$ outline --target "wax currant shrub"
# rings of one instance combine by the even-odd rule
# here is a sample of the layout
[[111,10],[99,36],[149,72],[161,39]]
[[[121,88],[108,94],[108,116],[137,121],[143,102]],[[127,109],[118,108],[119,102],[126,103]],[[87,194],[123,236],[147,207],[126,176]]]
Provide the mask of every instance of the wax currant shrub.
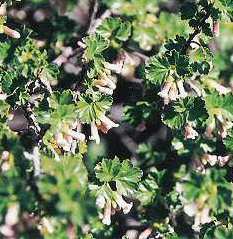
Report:
[[[17,21],[19,3],[10,7],[10,2],[2,4],[0,10],[2,39],[0,45],[1,59],[0,76],[1,89],[0,114],[0,153],[0,233],[3,238],[137,238],[231,238],[232,234],[232,123],[233,119],[231,73],[228,67],[231,46],[223,47],[226,36],[219,33],[230,31],[233,8],[231,1],[177,1],[179,7],[173,13],[161,11],[166,1],[126,0],[104,1],[69,1],[64,5],[59,1],[49,21],[46,9],[37,8],[51,4],[35,1],[27,8],[28,2],[20,3],[24,12],[26,25],[33,29],[33,33],[18,32],[8,27],[7,13]],[[93,162],[87,157],[90,141],[99,146],[110,129],[119,127],[120,123],[109,116],[117,101],[116,87],[124,80],[131,82],[140,82],[143,96],[125,107],[125,121],[137,128],[126,140],[135,140],[134,145],[140,144],[130,159],[122,158],[120,149],[117,157],[98,158]],[[70,14],[76,5],[82,9],[88,20],[75,22]],[[41,40],[36,33],[43,38],[50,38],[43,33],[39,20],[53,23],[51,38]],[[34,21],[30,22],[27,14],[33,14]],[[64,29],[68,21],[71,29]],[[32,25],[35,20],[38,24],[38,28]]]
[[[162,123],[169,127],[173,137],[168,140],[174,152],[173,157],[177,157],[177,165],[186,158],[190,165],[191,169],[203,171],[205,180],[208,181],[208,175],[214,173],[213,169],[205,169],[215,165],[222,167],[228,163],[231,157],[231,145],[232,111],[231,107],[232,97],[232,93],[229,82],[224,82],[220,77],[222,76],[221,67],[213,64],[216,58],[214,49],[211,49],[210,38],[219,36],[219,19],[221,14],[222,19],[233,17],[229,3],[218,1],[215,5],[209,1],[199,1],[199,4],[193,3],[185,3],[181,8],[181,19],[189,21],[189,25],[194,31],[190,30],[189,36],[177,36],[173,39],[168,40],[161,48],[156,56],[151,57],[146,64],[145,73],[146,71],[145,79],[148,83],[143,100],[148,96],[151,89],[151,84],[155,85],[154,91],[161,99],[157,105],[157,110],[161,116]],[[192,205],[187,212],[183,202],[179,201],[177,197],[180,193],[180,189],[172,190],[167,198],[169,202],[166,208],[177,208],[177,215],[174,211],[171,215],[176,215],[178,220],[180,220],[180,207],[183,207],[184,214],[195,220],[190,223],[187,217],[182,219],[192,225],[192,231],[201,231],[198,227],[202,224],[208,224],[213,222],[209,217],[212,211],[219,210],[220,204],[214,208],[199,206],[197,202]],[[151,100],[142,103],[140,110],[136,110],[139,104],[135,106],[126,106],[126,120],[132,124],[139,125],[143,122],[147,124],[152,121],[150,117],[143,117],[141,122],[137,120],[144,111],[151,109],[145,105],[151,105]],[[225,181],[224,186],[228,192],[224,193],[225,197],[221,201],[228,207],[232,196],[231,181]],[[225,222],[225,218],[231,220],[231,216],[227,213],[227,209],[223,209],[221,214],[220,208],[218,220]],[[188,227],[180,228],[176,224],[175,231],[184,234],[188,233]],[[193,187],[190,191],[191,201],[199,200]],[[203,186],[201,179],[201,175],[195,173],[197,178]],[[166,161],[173,161],[168,153]],[[219,193],[223,189],[215,187],[215,191]],[[169,212],[167,221],[172,222],[174,218],[169,217]],[[206,198],[210,197],[203,196],[204,204],[207,204]],[[202,236],[207,228],[203,227]],[[176,203],[175,206],[171,204],[174,199]],[[166,200],[163,195],[164,204],[166,204]],[[223,180],[229,179],[224,175]],[[197,208],[202,208],[200,213]],[[221,233],[216,233],[217,238]],[[161,166],[167,167],[167,163]],[[217,180],[220,186],[220,179]],[[163,222],[162,217],[159,222]],[[213,230],[211,235],[215,235]],[[154,165],[158,167],[155,161]],[[221,170],[217,171],[219,175]]]

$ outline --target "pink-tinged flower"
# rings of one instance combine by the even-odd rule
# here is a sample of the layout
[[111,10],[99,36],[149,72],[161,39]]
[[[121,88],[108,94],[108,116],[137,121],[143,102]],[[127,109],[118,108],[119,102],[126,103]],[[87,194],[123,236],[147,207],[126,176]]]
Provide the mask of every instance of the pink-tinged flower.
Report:
[[98,131],[98,129],[95,122],[91,122],[91,133],[90,140],[94,140],[96,143],[97,144],[101,143],[100,142],[100,137]]
[[132,201],[131,203],[127,203],[123,198],[122,195],[116,194],[115,200],[117,204],[119,207],[120,208],[122,209],[124,214],[128,214],[130,211],[133,205]]
[[184,88],[183,82],[184,81],[180,80],[176,82],[175,82],[171,80],[165,82],[162,89],[158,94],[160,97],[164,99],[164,103],[167,104],[178,99],[181,99],[187,97],[188,95]]
[[195,231],[200,231],[201,227],[201,225],[208,223],[210,223],[212,220],[210,216],[209,217],[210,209],[208,208],[203,208],[202,210],[198,210],[197,214],[195,215],[194,224],[192,227],[194,230]]
[[105,197],[101,194],[99,195],[98,196],[96,200],[96,203],[97,207],[100,207],[98,208],[103,209],[106,203]]
[[85,135],[82,133],[76,131],[72,129],[68,129],[67,134],[68,135],[72,137],[74,139],[78,141],[85,141]]
[[34,176],[39,176],[41,173],[41,162],[39,149],[38,147],[34,147],[32,153],[26,152],[24,152],[25,159],[26,157],[27,159],[32,161],[33,162],[34,170]]
[[11,167],[10,160],[10,155],[9,151],[3,151],[1,157],[0,161],[1,163],[1,168],[0,168],[2,172],[4,172],[8,171]]
[[99,77],[100,78],[94,81],[94,85],[98,88],[100,92],[106,94],[111,95],[113,94],[113,90],[115,90],[116,86],[116,79],[115,77],[110,75],[110,74],[105,73],[103,74]]
[[175,82],[173,82],[169,91],[169,98],[171,101],[175,101],[175,100],[179,99],[179,91],[178,90]]
[[206,129],[205,134],[208,138],[213,138],[213,132],[216,126],[216,123],[214,119],[212,119],[211,122],[210,121]]
[[73,53],[73,49],[70,47],[63,47],[61,48],[62,50],[62,54],[56,58],[53,62],[54,63],[58,65],[59,66],[60,66],[68,61],[68,57],[70,57]]
[[102,74],[100,78],[94,81],[94,85],[97,86],[107,87],[113,90],[116,88],[116,78],[114,77],[109,74],[110,75],[106,74]]
[[158,94],[160,97],[164,99],[164,101],[169,102],[169,96],[168,94],[170,90],[173,83],[172,81],[169,81],[165,82],[165,83],[162,89]]
[[220,33],[220,23],[218,21],[214,21],[213,24],[213,30],[212,28],[213,34],[215,37],[219,37]]
[[219,135],[223,138],[226,138],[228,134],[230,129],[232,129],[233,125],[233,121],[232,123],[231,118],[227,113],[222,112],[218,112],[217,116],[216,114],[215,116],[208,125],[207,130],[206,128],[206,133],[205,133],[207,137],[212,138],[214,132]]
[[3,235],[7,238],[14,238],[15,233],[12,227],[7,225],[4,225],[0,226],[0,231],[2,235]]
[[16,39],[20,38],[20,33],[6,26],[3,26],[3,32],[7,35],[11,37]]
[[201,159],[202,163],[205,165],[208,163],[212,166],[216,165],[218,161],[218,159],[217,155],[204,154]]
[[109,201],[108,199],[105,205],[103,218],[102,220],[103,224],[108,225],[112,224],[111,223],[111,211],[112,207],[110,199]]
[[4,93],[0,93],[0,100],[4,101],[5,99],[6,101],[7,96],[8,95]]
[[224,86],[220,84],[214,80],[209,79],[205,81],[204,82],[204,83],[211,88],[212,88],[219,92],[220,95],[225,95],[231,92],[231,88],[227,87]]
[[152,232],[152,229],[150,228],[145,229],[141,234],[140,234],[138,239],[148,239]]
[[55,139],[58,146],[59,147],[63,149],[65,151],[69,152],[71,147],[71,146],[67,140],[66,140],[61,132],[59,132],[55,134]]
[[216,84],[216,89],[219,93],[219,94],[223,95],[227,94],[231,92],[231,89],[227,87],[221,85],[217,83]]
[[9,226],[13,226],[18,223],[19,219],[19,206],[18,204],[14,204],[12,205],[8,208],[8,209],[7,213],[5,217],[5,224],[7,224]]
[[127,79],[134,79],[135,77],[135,72],[136,68],[140,63],[141,61],[139,57],[134,54],[123,51],[119,53],[117,58],[116,61],[117,62],[121,61],[123,64],[120,74]]
[[104,94],[111,95],[113,94],[113,90],[107,87],[103,87],[99,85],[96,85],[96,86],[100,92]]
[[7,150],[3,151],[1,156],[1,160],[6,161],[8,161],[10,156],[10,155],[9,151],[5,151]]
[[222,115],[218,114],[216,117],[219,122],[221,123],[220,128],[218,132],[222,138],[226,138],[228,134],[228,131],[233,127],[233,123],[230,121],[229,121],[227,117],[225,117],[221,114]]
[[106,134],[111,128],[117,127],[120,125],[113,122],[113,121],[104,115],[103,115],[99,118],[100,122],[98,124],[94,122],[91,123],[91,136],[90,138],[91,140],[95,140],[98,145],[100,142],[100,137],[98,133],[98,129],[102,131],[102,132]]
[[194,139],[198,136],[198,132],[195,130],[194,130],[192,125],[190,124],[192,123],[188,123],[185,127],[185,139]]
[[192,227],[195,231],[199,231],[200,230],[200,226],[206,223],[208,223],[212,221],[212,220],[209,215],[210,209],[208,208],[204,208],[200,209],[196,203],[189,203],[184,206],[184,211],[188,216],[193,217],[194,217],[194,225]]
[[65,56],[61,55],[57,57],[53,62],[55,64],[59,66],[60,66],[65,63],[67,62],[67,58]]
[[77,142],[81,141],[85,141],[85,135],[80,132],[79,131],[77,122],[72,125],[64,125],[61,131],[57,132],[55,135],[55,139],[58,146],[58,147],[63,149],[64,151],[69,152],[75,153],[76,145],[77,147]]
[[224,166],[230,161],[231,157],[232,156],[228,155],[226,156],[218,156],[218,163],[220,167],[223,167]]
[[118,74],[120,74],[122,70],[124,64],[124,60],[119,60],[121,61],[118,61],[114,64],[107,62],[104,63],[104,67],[107,68],[107,69],[112,71]]
[[179,91],[179,98],[186,98],[188,94],[187,93],[184,88],[183,82],[184,81],[180,80],[177,82],[177,86]]
[[51,219],[45,218],[47,217],[43,217],[41,220],[39,225],[38,226],[39,230],[43,232],[43,233],[47,233],[52,234],[54,232],[55,228],[53,224],[53,220]]
[[104,115],[103,114],[100,118],[101,123],[98,125],[97,126],[102,132],[106,134],[111,128],[114,128],[119,126],[119,124],[114,123],[112,120]]
[[191,88],[197,96],[203,96],[204,95],[204,91],[203,90],[195,81],[191,80],[190,80],[188,81],[187,82],[187,83]]
[[197,212],[197,205],[194,203],[189,203],[191,204],[186,204],[184,207],[184,211],[189,217],[193,217]]
[[6,16],[7,15],[7,11],[6,10],[7,5],[8,4],[5,3],[1,4],[0,9],[0,16]]
[[[3,33],[4,33],[9,36],[13,38],[18,38],[16,39],[20,38],[20,33],[6,26],[3,26]],[[0,10],[0,17],[3,17],[7,15],[6,7],[7,7],[6,3],[2,4],[1,3]]]

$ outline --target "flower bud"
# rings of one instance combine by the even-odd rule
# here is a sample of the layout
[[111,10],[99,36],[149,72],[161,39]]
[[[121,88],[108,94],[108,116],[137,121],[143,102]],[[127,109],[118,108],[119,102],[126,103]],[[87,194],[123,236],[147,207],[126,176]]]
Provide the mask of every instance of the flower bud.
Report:
[[3,26],[3,30],[5,34],[11,37],[16,39],[20,38],[20,33],[14,30],[13,30],[10,28],[6,26]]

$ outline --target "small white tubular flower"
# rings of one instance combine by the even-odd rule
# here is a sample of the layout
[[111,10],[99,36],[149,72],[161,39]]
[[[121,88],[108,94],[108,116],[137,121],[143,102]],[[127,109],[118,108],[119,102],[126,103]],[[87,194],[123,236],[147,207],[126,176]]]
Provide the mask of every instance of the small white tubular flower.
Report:
[[141,234],[140,234],[138,239],[148,239],[152,232],[152,229],[150,228],[145,229]]
[[179,96],[178,92],[179,93],[175,82],[173,82],[169,91],[169,97],[171,101],[174,101],[178,99],[179,98],[178,94]]
[[191,50],[195,50],[194,51],[199,49],[200,48],[200,44],[199,35],[196,35],[190,45],[190,47],[193,49]]
[[111,223],[111,210],[112,206],[111,205],[111,201],[109,200],[108,199],[105,205],[103,218],[102,220],[103,224],[108,225],[112,224]]
[[39,230],[45,233],[53,234],[52,233],[54,232],[55,228],[53,224],[52,220],[45,217],[43,217],[40,222],[39,227],[38,225]]
[[231,92],[231,89],[227,87],[221,85],[216,82],[216,90],[222,95],[223,95],[227,94]]
[[173,81],[173,80],[169,80],[164,83],[164,84],[161,91],[158,94],[160,97],[164,99],[164,103],[167,104],[171,102],[171,101],[175,101],[178,99],[187,97],[188,95],[184,88],[183,82],[184,81],[180,80],[176,82]]
[[27,152],[24,152],[25,159],[26,158],[30,160],[32,160],[34,168],[34,176],[39,176],[41,173],[41,161],[40,156],[39,149],[38,147],[34,147],[33,150],[32,154]]
[[18,39],[21,37],[20,33],[6,26],[4,26],[3,29],[4,33],[9,36],[13,38]]
[[193,230],[198,231],[200,230],[200,226],[203,224],[211,222],[212,220],[209,215],[210,208],[201,208],[203,209],[198,208],[197,204],[195,203],[189,203],[184,206],[184,212],[190,217],[194,217],[194,225],[192,226]]
[[96,205],[101,209],[103,209],[106,203],[105,197],[103,195],[99,194],[96,200]]
[[0,10],[0,16],[5,16],[7,14],[6,9],[7,5],[8,4],[4,3],[2,5],[1,3]]
[[128,214],[133,206],[133,205],[132,201],[131,203],[127,203],[123,198],[122,195],[117,194],[115,200],[118,206],[122,209],[124,214]]
[[216,123],[214,119],[208,124],[208,125],[206,129],[205,134],[208,138],[212,138],[213,136],[213,132],[216,126]]
[[188,216],[192,217],[196,215],[197,211],[197,205],[194,203],[189,203],[191,204],[186,204],[184,207],[184,211]]
[[114,123],[111,119],[104,115],[103,114],[100,118],[101,123],[102,124],[98,125],[98,127],[103,133],[107,133],[111,128],[114,128],[119,126],[119,124]]
[[194,81],[190,80],[188,81],[187,82],[191,88],[196,94],[196,95],[200,97],[200,96],[204,95],[204,91],[201,89],[202,88],[198,86]]
[[220,35],[220,23],[218,21],[214,21],[213,23],[213,27],[212,31],[214,36],[217,37],[221,36]]
[[11,167],[9,160],[10,159],[10,155],[9,151],[3,151],[1,157],[0,161],[1,163],[1,167],[0,169],[3,173],[4,172],[8,171]]
[[111,89],[114,90],[116,89],[116,77],[115,77],[111,75],[104,74],[103,76],[103,80],[105,81],[107,86]]
[[0,230],[1,234],[5,236],[7,238],[13,238],[15,233],[12,227],[7,225],[2,225],[1,227],[0,225]]
[[[20,33],[6,26],[3,26],[3,33],[4,33],[9,36],[13,38],[17,38],[16,39],[20,38]],[[2,5],[1,3],[0,10],[0,17],[3,17],[7,15],[6,4],[7,3],[3,3]]]
[[91,133],[90,140],[92,140],[96,141],[96,144],[99,144],[100,142],[100,138],[97,127],[95,122],[91,122]]
[[13,226],[19,222],[19,204],[15,203],[17,204],[14,204],[9,207],[5,217],[5,224],[9,226]]
[[113,90],[107,87],[99,86],[101,85],[96,85],[96,86],[100,92],[104,94],[111,95],[113,94]]
[[228,134],[228,132],[231,128],[232,130],[233,124],[233,123],[229,121],[225,120],[225,121],[222,125],[222,127],[220,131],[220,135],[222,138],[226,138]]
[[214,80],[210,79],[209,79],[205,81],[204,82],[204,83],[211,88],[212,88],[219,92],[220,95],[225,95],[231,92],[231,88],[227,87],[224,86],[220,84]]
[[80,141],[85,141],[85,136],[83,133],[79,132],[82,129],[78,126],[80,126],[78,122],[73,122],[72,124],[68,125],[64,124],[61,130],[56,133],[55,135],[55,139],[57,146],[67,152],[72,152],[74,155],[77,145],[77,143]]
[[217,155],[204,154],[202,158],[201,159],[202,163],[205,165],[208,163],[212,166],[216,165],[218,161],[218,159]]
[[216,118],[221,124],[220,128],[218,132],[222,138],[226,138],[228,134],[228,131],[233,127],[233,123],[230,121],[229,121],[227,117],[223,117],[225,116],[221,114],[217,114],[219,115],[216,115]]
[[53,59],[53,63],[59,66],[60,66],[65,63],[67,62],[67,58],[65,56],[62,55],[58,56],[54,61]]
[[120,74],[122,70],[124,64],[124,60],[119,60],[121,61],[118,61],[114,64],[108,63],[110,62],[105,62],[104,65],[104,67],[118,74]]
[[0,100],[4,101],[5,99],[6,101],[7,96],[8,95],[4,93],[0,93]]
[[55,134],[55,138],[57,145],[65,151],[69,152],[71,148],[71,144],[66,140],[61,132],[59,132]]
[[77,43],[79,47],[80,47],[84,49],[86,48],[86,44],[81,41],[78,41]]
[[112,91],[116,89],[116,78],[113,76],[107,74],[103,74],[100,78],[94,81],[94,85],[99,88],[100,86],[100,88],[103,87],[109,88],[111,90],[108,92],[114,92]]
[[158,94],[160,97],[164,99],[164,101],[168,102],[167,101],[167,99],[169,104],[169,102],[168,98],[169,99],[168,93],[170,90],[173,83],[171,82],[173,81],[169,81],[165,82],[165,83],[162,89]]
[[3,151],[1,156],[1,160],[6,161],[10,160],[9,159],[10,154],[9,151]]
[[228,155],[226,156],[218,156],[218,163],[220,167],[223,167],[224,166],[230,161],[231,157],[232,156]]
[[161,97],[164,98],[168,98],[168,93],[170,90],[173,82],[171,81],[167,81],[166,83],[165,81],[164,87],[163,85],[162,90],[157,94]]
[[85,135],[82,133],[76,131],[72,129],[68,129],[67,134],[73,138],[74,139],[78,141],[85,141]]
[[209,215],[210,208],[209,210],[209,208],[204,208],[202,209],[197,211],[197,212],[194,219],[194,225],[192,227],[194,231],[200,231],[201,225],[208,223],[210,223],[212,220]]
[[192,124],[189,122],[185,127],[185,139],[194,139],[199,135],[197,131],[193,128]]
[[116,61],[124,61],[124,63],[120,74],[128,80],[136,78],[135,77],[135,73],[136,67],[138,67],[141,62],[140,58],[134,54],[123,51],[119,53]]
[[59,66],[60,66],[68,61],[68,57],[69,57],[73,54],[73,50],[72,47],[62,47],[62,54],[57,57],[53,62],[54,63],[58,65]]
[[183,82],[184,81],[180,80],[177,82],[177,86],[179,91],[179,98],[186,98],[188,94],[186,92],[184,88]]

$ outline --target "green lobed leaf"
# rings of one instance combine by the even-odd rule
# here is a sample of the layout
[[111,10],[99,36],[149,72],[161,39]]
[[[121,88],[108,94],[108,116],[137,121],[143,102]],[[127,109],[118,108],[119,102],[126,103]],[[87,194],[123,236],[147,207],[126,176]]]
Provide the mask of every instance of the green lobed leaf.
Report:
[[163,122],[171,128],[174,129],[179,129],[181,128],[189,121],[198,123],[200,127],[204,122],[205,122],[208,116],[205,107],[205,103],[201,98],[195,97],[188,97],[184,99],[174,103],[163,113],[162,118]]
[[161,84],[166,78],[169,74],[170,70],[170,66],[166,58],[158,57],[152,57],[148,62],[146,65],[145,71],[146,73],[146,79],[150,82],[156,85]]
[[95,168],[96,176],[99,180],[101,182],[108,183],[114,181],[116,182],[116,186],[119,191],[124,192],[131,191],[137,187],[137,184],[140,180],[142,175],[142,171],[138,168],[133,166],[132,165],[129,160],[125,160],[121,162],[120,161],[116,156],[113,160],[105,159],[102,160]]

